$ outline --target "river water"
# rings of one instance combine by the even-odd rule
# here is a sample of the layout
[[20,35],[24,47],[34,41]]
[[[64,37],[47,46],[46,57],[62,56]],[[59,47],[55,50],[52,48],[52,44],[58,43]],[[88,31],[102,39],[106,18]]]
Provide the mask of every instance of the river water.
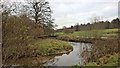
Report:
[[80,65],[80,66],[84,65],[84,63],[85,59],[81,56],[81,54],[85,49],[90,50],[91,46],[91,44],[89,43],[79,43],[73,42],[69,42],[69,44],[73,47],[73,51],[72,51],[68,54],[63,54],[60,56],[56,56],[52,59],[45,63],[44,66],[67,66]]

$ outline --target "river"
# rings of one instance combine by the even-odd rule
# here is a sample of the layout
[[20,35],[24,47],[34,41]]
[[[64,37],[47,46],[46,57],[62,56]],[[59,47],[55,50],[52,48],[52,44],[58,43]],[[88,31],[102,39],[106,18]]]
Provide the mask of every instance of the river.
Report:
[[89,43],[79,43],[73,42],[69,42],[69,44],[73,47],[73,51],[72,51],[68,54],[63,54],[60,56],[56,56],[52,59],[45,63],[44,66],[67,66],[80,65],[80,66],[84,65],[84,63],[85,59],[81,56],[81,54],[85,49],[90,50],[91,46],[91,44]]

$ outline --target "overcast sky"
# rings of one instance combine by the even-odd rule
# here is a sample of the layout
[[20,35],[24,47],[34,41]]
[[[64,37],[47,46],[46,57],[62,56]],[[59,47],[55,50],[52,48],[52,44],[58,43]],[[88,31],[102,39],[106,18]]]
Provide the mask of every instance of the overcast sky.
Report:
[[55,23],[59,26],[56,28],[62,28],[64,26],[68,26],[68,27],[72,25],[75,25],[77,23],[83,24],[88,22],[88,20],[89,22],[91,18],[95,16],[99,16],[102,18],[100,19],[106,20],[110,20],[111,22],[111,19],[118,17],[118,1],[120,0],[48,0],[50,3],[51,8],[53,11],[53,18],[55,18]]
[[[75,25],[77,23],[81,24],[85,24],[89,22],[90,21],[92,17],[96,16],[100,16],[102,20],[108,20],[110,21],[115,18],[118,17],[118,4],[119,0],[46,0],[50,2],[51,9],[53,10],[53,18],[55,19],[55,23],[59,26],[56,28],[63,28],[61,27],[66,26],[68,27],[72,25]],[[22,0],[8,0],[11,1],[24,1]]]

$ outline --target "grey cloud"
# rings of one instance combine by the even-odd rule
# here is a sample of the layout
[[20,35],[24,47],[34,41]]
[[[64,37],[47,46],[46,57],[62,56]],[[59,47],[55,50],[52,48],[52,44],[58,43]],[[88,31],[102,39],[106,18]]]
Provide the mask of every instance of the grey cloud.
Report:
[[[91,18],[89,17],[93,17],[91,16],[96,15],[104,17],[106,20],[109,19],[113,18],[118,16],[118,6],[117,8],[118,2],[120,0],[46,0],[50,2],[50,5],[53,11],[53,18],[55,18],[55,23],[58,24],[59,27],[57,28],[63,27],[65,24],[65,26],[69,26],[76,23],[81,22],[79,23],[84,23],[86,19],[87,20]],[[15,1],[17,0],[13,0],[11,1]],[[22,1],[24,0],[20,0],[18,1]]]
[[50,4],[52,8],[54,13],[53,16],[56,20],[55,21],[56,25],[57,23],[59,27],[57,28],[59,28],[65,25],[67,26],[71,26],[69,25],[74,24],[78,22],[86,22],[83,20],[87,20],[94,15],[96,15],[104,17],[107,19],[112,18],[117,16],[117,4],[119,0],[113,0],[115,1],[111,0],[49,0],[50,2]]

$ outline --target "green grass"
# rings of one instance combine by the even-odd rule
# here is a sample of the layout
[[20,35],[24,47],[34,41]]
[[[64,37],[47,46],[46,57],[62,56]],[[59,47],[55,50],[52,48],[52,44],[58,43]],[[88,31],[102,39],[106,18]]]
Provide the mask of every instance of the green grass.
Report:
[[57,40],[53,39],[41,39],[39,40],[34,42],[33,44],[29,45],[32,49],[33,47],[38,50],[36,51],[41,55],[46,55],[57,54],[63,51],[69,51],[67,50],[72,49],[72,45],[71,47],[70,44],[64,41]]
[[82,68],[78,65],[73,65],[75,66],[68,67],[71,68]]
[[[92,68],[92,66],[118,66],[118,62],[120,65],[120,62],[117,60],[120,59],[120,54],[116,53],[113,55],[107,55],[98,59],[97,62],[90,62],[85,65],[86,66],[90,67],[91,66],[91,68]],[[70,68],[80,68],[80,66],[79,65],[75,65]],[[86,68],[88,67],[83,67]],[[107,57],[108,56],[110,57]],[[99,62],[99,65],[98,64]]]
[[105,29],[103,30],[96,30],[82,31],[77,31],[73,33],[65,34],[64,32],[60,32],[56,33],[56,35],[70,37],[70,38],[77,37],[84,37],[82,38],[91,37],[116,37],[117,35],[118,29]]
[[62,32],[56,32],[55,35],[64,35],[66,33]]

